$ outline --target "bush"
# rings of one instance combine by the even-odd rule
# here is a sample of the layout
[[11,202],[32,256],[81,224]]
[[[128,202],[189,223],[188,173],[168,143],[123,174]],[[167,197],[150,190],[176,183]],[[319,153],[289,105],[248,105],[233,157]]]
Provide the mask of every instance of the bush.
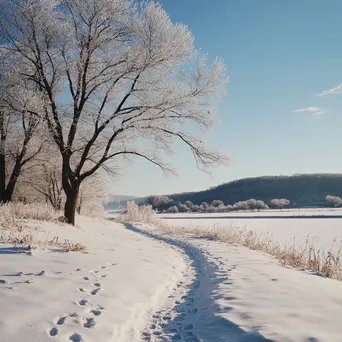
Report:
[[325,198],[325,200],[329,206],[334,207],[341,207],[342,205],[342,199],[340,197],[328,195]]
[[240,201],[234,204],[233,207],[234,210],[258,210],[269,209],[268,205],[266,204],[262,201],[260,200],[250,199],[246,201]]
[[147,202],[147,204],[152,206],[153,209],[164,210],[168,207],[174,202],[173,200],[168,198],[168,196],[163,195],[153,196],[148,197]]
[[187,205],[183,204],[179,204],[178,206],[179,212],[191,212],[191,210]]
[[54,210],[51,205],[43,204],[38,204],[34,203],[30,204],[26,204],[19,202],[9,203],[0,205],[0,226],[4,228],[17,228],[21,225],[16,220],[30,219],[44,221],[57,221],[58,217],[60,216],[60,212]]
[[178,213],[179,211],[178,207],[177,206],[173,206],[169,208],[165,211],[168,213]]
[[153,223],[156,219],[156,211],[153,209],[151,205],[147,205],[139,206],[133,201],[128,201],[127,204],[127,208],[126,212],[120,215],[119,218],[122,221],[128,222],[132,222]]
[[282,198],[280,199],[273,199],[269,202],[269,206],[272,208],[281,209],[290,205],[290,201],[287,199]]
[[213,207],[218,207],[222,206],[220,207],[224,206],[224,205],[223,201],[219,200],[213,200],[211,204]]
[[191,201],[187,201],[184,203],[189,209],[193,210],[191,209],[195,206],[194,205]]

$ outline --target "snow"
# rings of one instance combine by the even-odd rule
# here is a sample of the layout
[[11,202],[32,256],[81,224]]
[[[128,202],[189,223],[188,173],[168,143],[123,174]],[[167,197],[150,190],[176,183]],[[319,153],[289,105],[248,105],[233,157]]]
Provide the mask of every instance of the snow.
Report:
[[[280,266],[274,258],[242,247],[214,241],[177,236],[172,240],[183,244],[184,248],[191,251],[192,267],[195,272],[187,296],[182,300],[173,297],[174,305],[172,310],[161,310],[163,314],[171,318],[166,325],[161,322],[154,322],[153,328],[164,337],[161,341],[177,340],[188,341],[286,341],[300,342],[325,341],[342,341],[342,328],[339,317],[342,313],[342,283],[334,280]],[[142,229],[152,231],[155,235],[163,234],[144,225]],[[171,337],[171,332],[175,333],[176,339]],[[192,327],[188,331],[185,327]],[[167,239],[171,237],[163,235]]]
[[308,236],[316,241],[317,247],[329,250],[333,244],[333,249],[339,248],[342,237],[342,209],[302,209],[300,210],[272,211],[207,214],[194,213],[190,214],[165,214],[161,215],[165,220],[169,224],[182,227],[208,227],[219,226],[243,228],[261,233],[266,232],[271,233],[275,241],[282,242],[293,242],[295,238],[296,244],[303,245]]
[[[259,252],[221,242],[184,236],[167,235],[160,229],[144,224],[125,224],[79,217],[77,227],[48,223],[30,222],[31,228],[37,230],[34,234],[43,242],[55,236],[86,245],[88,253],[72,252],[65,253],[51,248],[40,248],[31,254],[21,253],[10,245],[0,244],[0,283],[0,342],[70,341],[127,342],[133,341],[252,342],[258,341],[323,342],[342,341],[342,327],[340,323],[342,312],[342,283],[306,272],[283,267],[272,257]],[[275,225],[274,230],[284,219],[255,219],[255,224]],[[309,228],[305,219],[288,219],[288,224],[304,225],[303,231]],[[217,222],[212,218],[206,218],[198,223],[204,224]],[[327,219],[325,229],[338,219]],[[185,224],[180,219],[170,221]]]
[[37,249],[32,256],[20,253],[11,245],[0,244],[0,305],[1,309],[0,324],[0,342],[24,341],[28,342],[47,341],[140,341],[140,331],[150,313],[155,309],[180,277],[185,265],[182,256],[179,252],[160,243],[125,229],[122,224],[111,222],[102,222],[79,217],[79,229],[64,225],[46,224],[31,224],[40,230],[35,234],[44,241],[55,236],[84,244],[88,247],[88,253],[73,252],[63,253],[58,251]]

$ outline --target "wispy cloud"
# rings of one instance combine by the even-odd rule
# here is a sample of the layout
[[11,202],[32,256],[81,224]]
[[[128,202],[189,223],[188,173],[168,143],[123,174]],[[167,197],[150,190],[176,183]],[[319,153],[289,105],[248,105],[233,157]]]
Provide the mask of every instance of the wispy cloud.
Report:
[[325,113],[325,112],[323,109],[322,111],[316,112],[313,114],[317,116]]
[[307,107],[305,108],[295,109],[294,112],[305,112],[314,113],[316,115],[320,115],[316,113],[320,113],[321,114],[325,111],[321,108],[317,107]]
[[325,90],[318,94],[319,97],[323,97],[322,96],[335,94],[342,93],[342,84],[338,84],[338,85],[330,89]]

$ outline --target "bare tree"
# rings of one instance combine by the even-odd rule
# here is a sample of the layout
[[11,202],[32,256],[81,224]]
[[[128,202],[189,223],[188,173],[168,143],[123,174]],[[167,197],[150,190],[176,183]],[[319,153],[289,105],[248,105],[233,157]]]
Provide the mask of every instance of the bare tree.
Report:
[[38,155],[43,145],[35,139],[34,135],[38,129],[40,121],[39,118],[32,110],[37,110],[37,100],[34,94],[23,85],[18,78],[14,77],[12,72],[4,71],[4,67],[9,68],[1,63],[0,70],[0,203],[5,203],[11,201],[18,179],[24,167],[27,163]]
[[35,161],[25,173],[24,171],[19,185],[20,189],[16,190],[16,197],[29,202],[44,202],[49,204],[56,210],[61,210],[64,197],[63,189],[61,180],[59,156],[58,154],[57,156],[52,154],[52,158],[46,158],[46,155],[40,158],[39,161]]
[[158,166],[165,172],[173,172],[172,167],[161,158],[165,153],[170,154],[174,143],[179,140],[190,148],[199,167],[204,169],[226,161],[225,157],[216,151],[207,149],[203,141],[185,130],[185,123],[193,122],[204,131],[213,125],[212,104],[224,93],[223,88],[227,80],[223,63],[218,59],[208,68],[205,56],[200,57],[193,47],[193,36],[186,26],[173,23],[160,5],[152,1],[137,4],[132,0],[11,0],[6,2],[6,10],[0,13],[0,49],[9,53],[9,62],[21,72],[21,77],[35,84],[45,102],[43,116],[53,140],[58,147],[62,158],[62,183],[66,198],[64,213],[67,222],[74,224],[77,199],[81,183],[101,168],[108,170],[120,162],[120,157],[139,156]]
[[84,180],[81,184],[76,209],[78,214],[83,214],[85,213],[92,216],[101,216],[104,211],[103,205],[107,202],[109,198],[107,188],[104,181],[105,177],[98,172],[92,175]]

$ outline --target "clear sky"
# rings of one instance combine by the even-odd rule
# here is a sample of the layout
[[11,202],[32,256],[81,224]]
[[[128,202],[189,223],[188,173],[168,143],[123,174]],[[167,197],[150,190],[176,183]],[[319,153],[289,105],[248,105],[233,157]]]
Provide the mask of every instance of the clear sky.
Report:
[[287,175],[298,173],[342,172],[342,46],[342,0],[288,0],[284,1],[266,0],[163,0],[162,4],[174,22],[181,22],[187,25],[194,34],[196,48],[208,53],[210,58],[221,57],[225,62],[230,81],[227,87],[227,95],[221,103],[216,115],[221,124],[205,138],[209,145],[223,150],[231,159],[230,165],[215,169],[211,177],[198,170],[188,151],[181,145],[176,147],[176,155],[172,159],[179,173],[178,177],[165,178],[160,170],[144,161],[137,160],[123,172],[123,176],[111,185],[112,192],[116,194],[138,195],[161,194],[200,190],[239,178],[267,175]]

